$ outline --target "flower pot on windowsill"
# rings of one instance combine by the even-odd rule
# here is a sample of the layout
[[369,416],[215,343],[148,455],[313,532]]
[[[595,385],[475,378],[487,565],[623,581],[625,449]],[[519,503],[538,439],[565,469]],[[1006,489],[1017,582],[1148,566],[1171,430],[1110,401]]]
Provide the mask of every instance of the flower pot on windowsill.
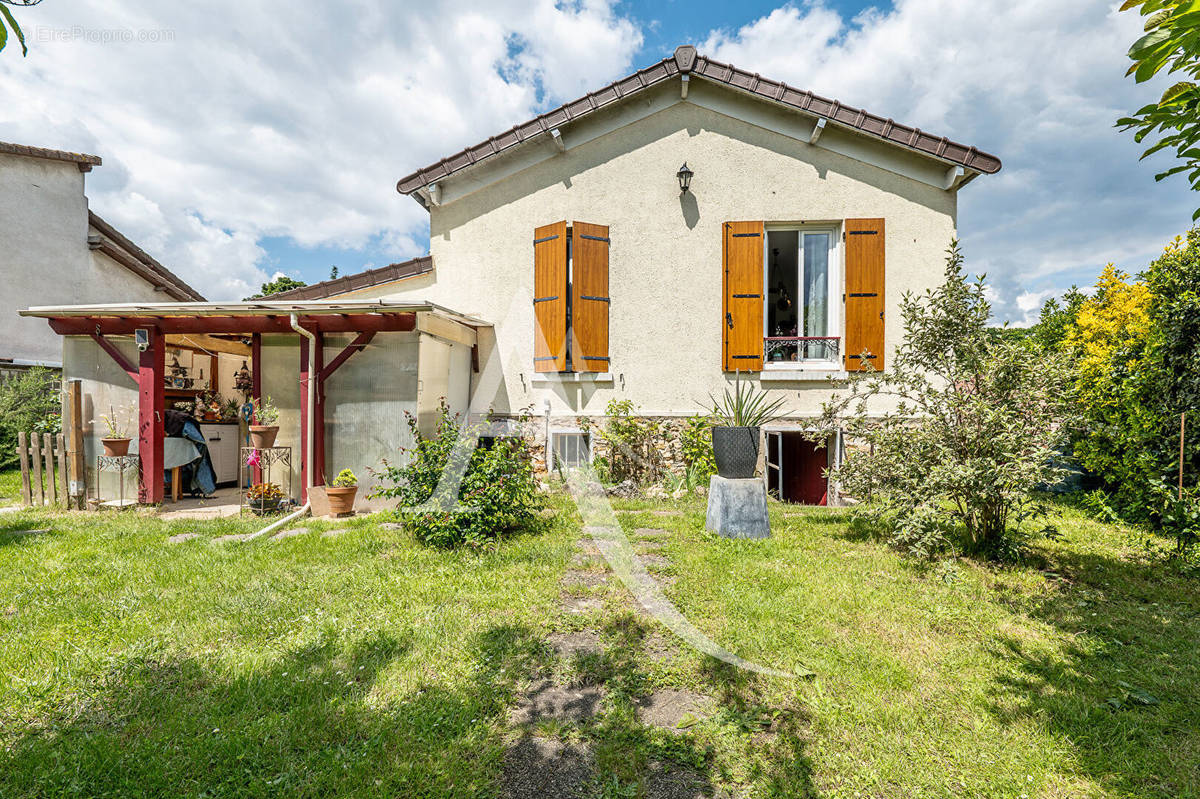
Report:
[[128,454],[131,438],[105,438],[101,439],[103,450],[105,456],[124,456]]
[[257,449],[264,449],[273,447],[279,429],[277,425],[270,426],[258,425],[250,425],[249,430],[252,446]]
[[337,516],[352,513],[358,486],[326,486],[326,493],[331,515]]
[[723,427],[712,427],[712,441],[715,460],[719,476],[730,479],[754,478],[758,460],[760,435],[760,427]]

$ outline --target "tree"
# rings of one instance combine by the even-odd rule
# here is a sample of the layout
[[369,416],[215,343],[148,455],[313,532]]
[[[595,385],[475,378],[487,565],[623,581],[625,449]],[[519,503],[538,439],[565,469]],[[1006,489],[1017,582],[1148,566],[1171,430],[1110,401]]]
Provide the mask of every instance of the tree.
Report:
[[843,492],[862,501],[860,510],[889,530],[894,543],[922,556],[956,546],[971,554],[1002,558],[1018,545],[1025,525],[1041,512],[1033,491],[1059,476],[1052,460],[1066,437],[1071,416],[1069,372],[1061,361],[1023,343],[988,333],[987,322],[991,314],[983,278],[968,282],[957,242],[951,242],[942,286],[919,297],[906,293],[900,305],[905,338],[888,371],[858,373],[849,381],[848,390],[827,401],[813,440],[821,443],[842,430],[849,448],[845,460],[831,475]]
[[[1180,73],[1186,79],[1177,81],[1164,92],[1157,102],[1144,106],[1131,116],[1119,119],[1117,125],[1124,130],[1135,130],[1134,138],[1139,144],[1156,133],[1159,137],[1142,155],[1143,159],[1160,150],[1171,148],[1183,163],[1156,175],[1156,181],[1186,171],[1193,190],[1200,186],[1200,88],[1195,81],[1200,75],[1200,3],[1195,0],[1126,0],[1121,7],[1121,11],[1137,9],[1140,15],[1148,17],[1144,26],[1145,33],[1130,47],[1128,54],[1133,63],[1126,74],[1133,74],[1137,83],[1148,81],[1166,67],[1168,74]],[[1193,215],[1193,220],[1200,218],[1200,208]]]
[[307,286],[305,282],[282,275],[267,283],[261,284],[259,293],[246,298],[246,300],[260,299],[279,293]]
[[24,1],[20,2],[16,0],[0,0],[0,51],[3,51],[7,43],[10,29],[17,38],[20,44],[23,56],[27,56],[27,48],[23,32],[13,15],[7,7],[8,4],[19,5],[33,5],[41,0]]
[[16,466],[18,436],[19,432],[57,432],[61,430],[61,401],[56,386],[58,379],[57,373],[42,367],[33,367],[17,377],[0,383],[0,470]]

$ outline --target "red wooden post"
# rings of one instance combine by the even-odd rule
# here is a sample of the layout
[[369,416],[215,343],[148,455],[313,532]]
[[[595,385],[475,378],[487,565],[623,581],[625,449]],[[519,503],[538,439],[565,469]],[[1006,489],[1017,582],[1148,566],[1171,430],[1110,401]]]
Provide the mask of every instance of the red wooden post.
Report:
[[165,368],[165,343],[161,331],[153,327],[147,328],[149,335],[148,348],[139,354],[138,382],[139,390],[139,450],[141,473],[139,501],[148,504],[162,503],[163,497],[163,452],[165,400],[164,378]]
[[[251,338],[251,371],[252,381],[251,398],[260,402],[262,395],[262,359],[261,334],[255,332]],[[258,484],[262,482],[262,467],[257,465],[253,467],[254,483]]]
[[325,382],[322,373],[324,366],[324,333],[316,332],[315,360],[310,371],[310,379],[317,380],[315,396],[313,458],[313,485],[321,486],[325,485]]
[[299,420],[300,428],[301,498],[302,503],[307,501],[307,472],[308,468],[307,457],[308,415],[310,411],[308,407],[308,387],[310,376],[309,351],[309,340],[303,336],[299,336],[300,416]]

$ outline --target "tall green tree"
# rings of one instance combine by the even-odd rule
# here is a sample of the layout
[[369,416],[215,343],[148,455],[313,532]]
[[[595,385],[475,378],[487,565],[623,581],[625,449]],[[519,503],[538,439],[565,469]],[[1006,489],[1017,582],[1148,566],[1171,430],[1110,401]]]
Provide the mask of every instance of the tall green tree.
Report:
[[[1131,116],[1119,119],[1117,125],[1124,130],[1133,130],[1137,143],[1158,136],[1142,155],[1143,159],[1161,150],[1172,149],[1181,163],[1155,176],[1157,181],[1178,173],[1187,173],[1193,190],[1200,188],[1200,86],[1197,82],[1200,78],[1200,0],[1126,0],[1121,7],[1122,12],[1136,9],[1145,18],[1144,33],[1129,49],[1128,56],[1133,62],[1127,73],[1139,83],[1146,82],[1165,69],[1168,74],[1176,74],[1181,78],[1167,89],[1156,102],[1144,106]],[[1200,208],[1193,215],[1193,220],[1200,219]]]

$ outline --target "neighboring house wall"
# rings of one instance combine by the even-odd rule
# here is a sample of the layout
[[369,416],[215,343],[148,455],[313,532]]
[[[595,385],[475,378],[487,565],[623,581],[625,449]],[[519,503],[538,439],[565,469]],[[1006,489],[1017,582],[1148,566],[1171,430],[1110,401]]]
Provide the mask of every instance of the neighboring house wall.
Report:
[[0,357],[58,365],[63,362],[63,343],[42,319],[18,317],[17,310],[34,306],[109,302],[164,301],[164,294],[154,291],[154,287],[101,253],[88,250],[89,229],[87,199],[84,193],[84,174],[74,162],[0,153],[0,275],[4,282],[4,291],[0,293]]
[[[553,416],[602,415],[609,400],[630,398],[645,415],[688,415],[726,388],[733,376],[722,371],[722,223],[729,221],[807,222],[876,217],[886,220],[886,355],[900,344],[899,303],[902,293],[935,287],[942,279],[945,249],[955,235],[956,193],[776,132],[809,124],[796,115],[703,83],[692,87],[688,102],[678,102],[678,85],[594,115],[570,130],[565,154],[542,160],[480,189],[490,169],[511,170],[520,153],[444,183],[442,205],[431,208],[431,248],[435,270],[433,279],[389,284],[344,296],[429,300],[490,321],[496,330],[481,332],[481,360],[500,359],[504,376],[493,393],[482,376],[472,409],[514,412],[531,405],[539,415],[548,400]],[[533,229],[560,220],[595,223],[610,227],[610,379],[560,383],[534,374]],[[934,162],[830,128],[823,135],[867,156],[885,158],[907,173],[937,183],[946,169]],[[787,414],[797,417],[815,415],[831,390],[826,378],[761,383],[784,401]],[[615,116],[643,114],[657,103],[662,110],[579,146],[570,145],[592,125],[611,125]],[[695,172],[691,193],[681,195],[674,172],[686,161]]]

